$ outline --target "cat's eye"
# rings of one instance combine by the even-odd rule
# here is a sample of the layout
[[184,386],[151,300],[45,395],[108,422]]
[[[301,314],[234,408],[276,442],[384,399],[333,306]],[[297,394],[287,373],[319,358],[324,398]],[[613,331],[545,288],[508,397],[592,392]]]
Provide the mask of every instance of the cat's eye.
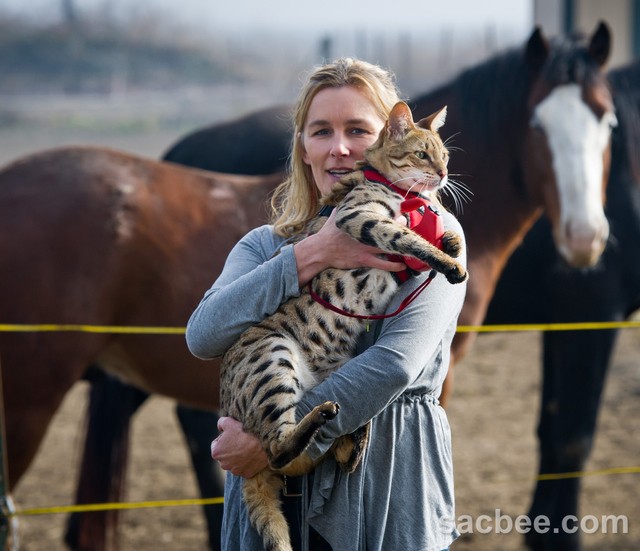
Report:
[[423,159],[427,158],[427,155],[425,151],[421,151],[421,150],[415,152],[416,157],[420,158],[418,159]]

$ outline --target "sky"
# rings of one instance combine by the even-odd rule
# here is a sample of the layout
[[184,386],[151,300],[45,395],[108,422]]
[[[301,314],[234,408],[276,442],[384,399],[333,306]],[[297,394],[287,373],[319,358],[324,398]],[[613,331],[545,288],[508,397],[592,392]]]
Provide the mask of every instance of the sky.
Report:
[[[169,15],[178,23],[213,31],[281,30],[288,31],[307,29],[324,32],[349,30],[366,26],[372,29],[406,30],[411,32],[438,33],[444,28],[475,29],[491,26],[508,29],[515,34],[525,35],[532,28],[533,0],[369,0],[365,2],[354,0],[324,0],[313,2],[306,0],[143,0],[73,0],[78,11],[89,9],[105,10],[120,17],[154,11]],[[60,17],[62,0],[0,0],[0,13],[38,18],[44,23]]]

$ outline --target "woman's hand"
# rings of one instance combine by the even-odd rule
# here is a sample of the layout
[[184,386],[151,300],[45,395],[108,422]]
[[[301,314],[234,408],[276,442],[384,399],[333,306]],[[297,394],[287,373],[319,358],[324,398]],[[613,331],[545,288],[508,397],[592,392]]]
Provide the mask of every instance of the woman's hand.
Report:
[[383,256],[384,252],[374,247],[363,244],[352,238],[335,226],[335,209],[319,232],[304,239],[294,246],[294,251],[298,268],[299,284],[302,287],[323,270],[330,267],[341,269],[351,269],[361,267],[368,267],[397,272],[407,268],[403,263],[389,261]]
[[218,461],[222,469],[229,471],[234,475],[246,478],[251,478],[268,466],[268,459],[257,437],[251,434],[244,432],[242,424],[238,421],[230,417],[222,417],[218,420],[217,427],[220,434],[211,444],[211,455],[213,459]]

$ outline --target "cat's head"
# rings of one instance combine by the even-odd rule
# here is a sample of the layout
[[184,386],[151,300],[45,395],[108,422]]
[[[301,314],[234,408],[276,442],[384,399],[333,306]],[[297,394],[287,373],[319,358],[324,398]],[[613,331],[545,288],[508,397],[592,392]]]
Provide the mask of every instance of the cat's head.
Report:
[[363,165],[370,165],[381,173],[390,181],[399,188],[412,191],[433,194],[446,185],[448,176],[447,166],[449,154],[437,130],[444,124],[447,110],[446,106],[427,117],[415,123],[408,105],[401,101],[394,106],[376,142],[365,151]]

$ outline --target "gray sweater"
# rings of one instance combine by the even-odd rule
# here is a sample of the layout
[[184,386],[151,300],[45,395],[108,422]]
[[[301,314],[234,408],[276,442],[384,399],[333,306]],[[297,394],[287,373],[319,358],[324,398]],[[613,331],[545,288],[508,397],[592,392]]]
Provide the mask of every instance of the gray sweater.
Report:
[[[445,413],[437,401],[450,361],[450,347],[466,291],[466,284],[452,285],[439,273],[424,292],[397,316],[381,321],[362,337],[357,355],[315,388],[306,393],[297,410],[300,419],[316,405],[327,400],[336,400],[341,406],[339,415],[324,427],[308,450],[312,457],[319,458],[327,451],[336,437],[350,432],[372,420],[371,440],[363,461],[354,473],[348,475],[341,472],[331,457],[326,459],[316,468],[312,486],[307,490],[308,509],[305,514],[309,524],[327,540],[335,551],[439,551],[448,547],[456,537],[450,428]],[[300,293],[293,249],[267,225],[249,232],[231,251],[222,273],[191,316],[187,326],[187,343],[192,353],[200,358],[209,359],[222,355],[244,330],[273,313],[281,303]],[[261,540],[251,526],[241,497],[242,479],[228,473],[225,492],[225,513],[223,525],[223,548],[227,551],[262,551]],[[403,283],[387,312],[395,311],[405,296],[418,286],[426,274]],[[462,228],[452,215],[445,213],[445,227],[462,234]]]

